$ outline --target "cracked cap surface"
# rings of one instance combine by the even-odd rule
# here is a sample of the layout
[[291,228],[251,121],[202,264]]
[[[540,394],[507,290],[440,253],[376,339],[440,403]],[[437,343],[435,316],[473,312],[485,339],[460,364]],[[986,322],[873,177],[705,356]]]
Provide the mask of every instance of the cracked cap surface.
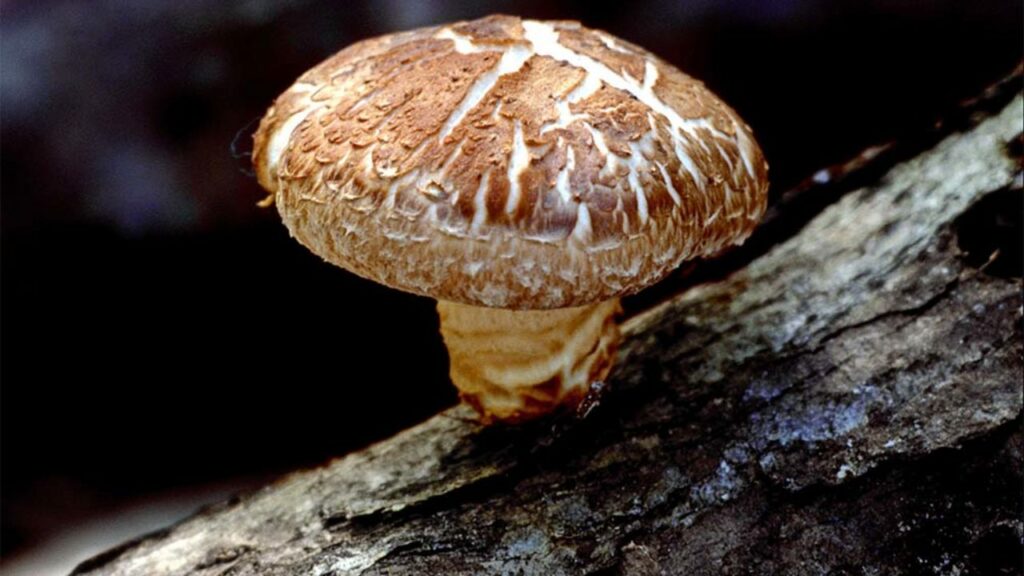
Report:
[[270,192],[290,234],[323,259],[385,285],[430,297],[481,306],[526,309],[578,306],[632,293],[658,281],[687,259],[708,256],[745,239],[765,212],[768,167],[747,125],[703,85],[640,47],[575,22],[523,20],[507,16],[494,17],[382,36],[353,44],[301,76],[270,108],[256,132],[253,158],[259,182]]

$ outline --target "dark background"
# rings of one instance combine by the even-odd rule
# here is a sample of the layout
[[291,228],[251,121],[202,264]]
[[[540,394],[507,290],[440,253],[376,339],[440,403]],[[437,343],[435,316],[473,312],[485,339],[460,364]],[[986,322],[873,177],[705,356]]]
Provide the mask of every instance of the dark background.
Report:
[[350,42],[390,31],[501,12],[540,18],[574,18],[644,46],[704,81],[750,123],[769,158],[775,195],[822,167],[851,157],[864,148],[918,131],[1016,66],[1024,40],[1020,1],[707,0],[619,2],[606,6],[586,1],[287,1],[151,0],[144,2],[35,1],[0,3],[0,111],[2,115],[2,359],[2,516],[1,553],[8,558],[88,520],[136,504],[196,493],[197,501],[343,454],[425,418],[454,401],[432,302],[383,289],[322,263],[289,238],[273,211],[254,206],[264,195],[249,174],[245,156],[254,122],[294,77]]

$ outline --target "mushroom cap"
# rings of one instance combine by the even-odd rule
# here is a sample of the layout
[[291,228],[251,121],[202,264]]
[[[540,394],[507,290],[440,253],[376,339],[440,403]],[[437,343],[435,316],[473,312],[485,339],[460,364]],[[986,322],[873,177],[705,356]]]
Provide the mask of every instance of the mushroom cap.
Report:
[[638,291],[664,277],[684,260],[711,255],[745,239],[765,212],[768,167],[747,125],[704,85],[636,45],[570,21],[530,21],[508,16],[493,17],[388,35],[352,44],[301,76],[270,108],[254,136],[254,162],[260,183],[270,192],[291,235],[324,259],[364,277],[401,290],[471,305],[518,309],[544,309],[585,305]]

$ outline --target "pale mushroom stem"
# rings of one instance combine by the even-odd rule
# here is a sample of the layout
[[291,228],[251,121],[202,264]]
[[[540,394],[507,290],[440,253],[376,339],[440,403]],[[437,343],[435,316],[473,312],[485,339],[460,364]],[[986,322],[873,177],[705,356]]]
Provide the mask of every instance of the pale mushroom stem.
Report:
[[549,413],[561,406],[574,408],[586,397],[594,383],[603,381],[612,366],[619,337],[615,316],[622,311],[617,298],[587,306],[550,310],[520,311],[480,307],[444,301],[438,301],[441,332],[449,352],[451,379],[460,391],[460,396],[477,410],[485,421],[496,420],[514,421],[529,419]]

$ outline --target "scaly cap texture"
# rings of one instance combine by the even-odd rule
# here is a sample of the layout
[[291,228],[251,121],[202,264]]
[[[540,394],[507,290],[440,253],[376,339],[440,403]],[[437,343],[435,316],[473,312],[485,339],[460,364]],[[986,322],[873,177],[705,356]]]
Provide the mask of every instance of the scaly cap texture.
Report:
[[394,288],[466,304],[517,309],[541,309],[584,305],[637,291],[660,279],[685,260],[709,255],[745,239],[764,213],[767,189],[767,165],[747,125],[702,84],[639,47],[576,22],[523,20],[506,15],[383,36],[351,45],[303,75],[272,105],[255,135],[254,162],[260,183],[270,191],[284,222],[298,240],[321,257],[352,272]]

